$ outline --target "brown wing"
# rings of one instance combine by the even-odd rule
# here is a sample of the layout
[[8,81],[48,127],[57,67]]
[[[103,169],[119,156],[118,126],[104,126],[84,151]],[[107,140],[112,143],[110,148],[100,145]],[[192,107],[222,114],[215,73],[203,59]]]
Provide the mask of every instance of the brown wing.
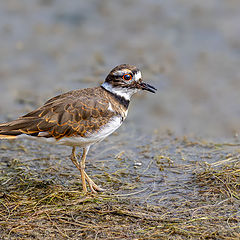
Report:
[[109,118],[113,117],[114,113],[108,110],[109,102],[105,99],[104,99],[92,89],[85,89],[81,90],[73,91],[60,95],[47,101],[43,106],[14,121],[3,124],[0,124],[0,135],[18,135],[23,133],[26,134],[39,137],[53,137],[60,140],[63,136],[69,137],[78,135],[83,137],[88,136],[95,131],[108,122]]

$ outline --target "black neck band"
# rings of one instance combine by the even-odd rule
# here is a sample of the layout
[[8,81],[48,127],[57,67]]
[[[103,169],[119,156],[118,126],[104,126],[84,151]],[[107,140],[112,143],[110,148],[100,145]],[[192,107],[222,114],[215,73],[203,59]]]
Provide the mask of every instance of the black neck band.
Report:
[[128,109],[128,108],[130,101],[126,99],[122,96],[119,95],[115,93],[113,93],[102,86],[101,86],[104,90],[111,94],[115,99],[127,109]]

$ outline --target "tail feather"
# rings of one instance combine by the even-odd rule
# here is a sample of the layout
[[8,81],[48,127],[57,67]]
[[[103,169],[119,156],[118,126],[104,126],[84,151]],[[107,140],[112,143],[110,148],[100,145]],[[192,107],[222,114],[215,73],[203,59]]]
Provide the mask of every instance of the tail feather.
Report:
[[0,129],[0,136],[3,135],[12,136],[16,136],[22,134],[23,132],[17,130],[13,131],[1,131]]
[[[0,125],[0,139],[13,139],[22,134],[27,134],[27,133],[26,129],[30,128],[33,124],[33,121],[29,121],[29,119],[21,119],[21,118],[19,119],[1,124]],[[33,133],[31,132],[29,135],[30,135]]]
[[1,124],[0,125],[0,134],[2,130],[3,131],[13,131],[22,129],[26,129],[32,126],[33,124],[36,120],[35,121],[32,119],[23,118],[19,118],[19,119],[8,122]]

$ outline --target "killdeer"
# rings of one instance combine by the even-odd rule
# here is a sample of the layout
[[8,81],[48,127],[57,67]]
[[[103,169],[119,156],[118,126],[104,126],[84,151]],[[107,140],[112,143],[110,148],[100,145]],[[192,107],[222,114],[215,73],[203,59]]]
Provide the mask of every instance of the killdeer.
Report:
[[[130,101],[132,95],[141,90],[145,90],[154,93],[157,89],[150,85],[143,82],[140,70],[134,66],[123,64],[112,69],[101,86],[93,88],[89,88],[71,91],[57,96],[50,99],[41,107],[15,120],[0,124],[0,139],[11,139],[18,138],[22,136],[29,136],[33,138],[41,138],[53,143],[67,145],[72,147],[71,159],[74,165],[79,169],[81,176],[83,191],[85,194],[87,191],[87,182],[91,191],[93,192],[105,190],[95,184],[85,171],[85,162],[87,154],[91,145],[101,141],[120,127],[127,115]],[[78,161],[76,153],[76,147],[83,147],[81,161]]]

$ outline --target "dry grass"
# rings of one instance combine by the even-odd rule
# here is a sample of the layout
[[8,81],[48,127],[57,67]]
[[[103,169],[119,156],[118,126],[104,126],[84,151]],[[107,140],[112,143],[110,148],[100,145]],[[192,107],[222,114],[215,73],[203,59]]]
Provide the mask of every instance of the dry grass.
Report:
[[240,200],[240,160],[239,162],[240,156],[234,158],[230,157],[224,160],[216,162],[212,164],[206,164],[203,171],[199,172],[196,176],[196,180],[201,187],[205,189],[201,191],[208,196],[213,196],[214,198],[219,197],[234,199]]
[[[181,199],[172,197],[166,192],[165,198],[157,205],[151,205],[142,201],[132,201],[132,194],[116,195],[114,193],[82,196],[78,183],[74,183],[68,186],[59,183],[52,178],[47,177],[46,171],[34,172],[21,162],[14,160],[8,160],[1,169],[0,184],[0,239],[130,239],[240,239],[239,219],[240,179],[240,164],[237,156],[210,164],[196,164],[187,167],[193,172],[192,181],[185,184],[190,193]],[[155,160],[163,172],[166,167],[174,167],[174,163],[167,158],[156,156]],[[166,164],[160,163],[164,159]]]

